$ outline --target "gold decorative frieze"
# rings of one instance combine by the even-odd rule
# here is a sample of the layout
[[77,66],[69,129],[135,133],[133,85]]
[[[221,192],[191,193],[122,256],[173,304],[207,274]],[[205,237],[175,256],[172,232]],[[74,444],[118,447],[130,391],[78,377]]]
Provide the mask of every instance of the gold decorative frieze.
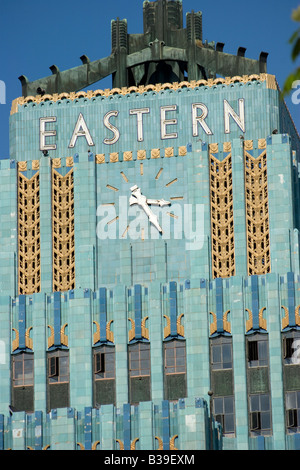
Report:
[[[33,350],[33,341],[31,337],[30,339],[30,332],[32,329],[32,327],[30,327],[26,329],[25,334],[25,347],[28,349]],[[13,352],[17,350],[19,348],[20,340],[19,336],[19,332],[16,328],[12,328],[15,334],[15,338],[12,342],[12,350]]]
[[138,160],[142,160],[146,159],[146,150],[138,150],[137,153],[137,158]]
[[[231,325],[229,321],[228,320],[228,315],[230,312],[230,310],[227,310],[223,315],[223,331],[228,332],[226,333],[231,333]],[[217,316],[214,312],[210,312],[211,316],[212,314],[213,319],[212,323],[210,325],[210,335],[212,335],[217,332]]]
[[178,150],[178,155],[181,156],[186,156],[187,152],[187,150],[186,146],[180,146]]
[[[63,325],[60,330],[60,339],[61,345],[68,347],[68,336],[65,334],[65,330],[68,325],[67,323]],[[48,325],[48,327],[50,330],[50,335],[48,338],[48,349],[54,346],[54,336],[55,334],[54,329],[52,326]]]
[[53,291],[67,291],[75,288],[75,244],[74,221],[74,179],[73,168],[63,177],[57,170],[58,167],[52,166],[52,220],[53,242]]
[[97,164],[101,164],[105,163],[105,154],[97,154],[96,157],[96,162]]
[[151,152],[151,158],[153,159],[160,158],[160,149],[152,149]]
[[123,153],[123,160],[126,161],[132,161],[133,157],[133,152],[131,151],[127,151]]
[[[284,329],[289,326],[289,311],[287,307],[283,306],[281,306],[285,313],[284,317],[282,319],[282,329]],[[300,326],[300,316],[299,312],[300,306],[299,304],[295,309],[295,324],[296,326]]]
[[[100,441],[95,441],[92,446],[91,450],[93,451],[97,450],[97,446],[100,445]],[[77,444],[80,448],[80,450],[85,450],[85,446],[82,443],[78,442],[77,443]]]
[[174,148],[172,147],[167,147],[169,148],[165,148],[165,156],[166,158],[174,156]]
[[[184,315],[183,313],[177,317],[176,324],[177,335],[184,337],[185,331],[184,332],[184,327],[181,323],[181,322]],[[165,315],[164,314],[164,319],[165,317],[167,323],[165,327],[164,328],[164,339],[171,335],[171,319],[169,316]]]
[[[175,446],[175,439],[178,438],[178,435],[174,435],[170,440],[169,445],[170,450],[178,450]],[[160,437],[156,436],[155,437],[155,438],[158,442],[159,445],[157,450],[163,450],[163,441]]]
[[[263,314],[266,309],[266,307],[264,307],[259,310],[258,316],[259,328],[266,330],[267,330],[267,321],[264,317],[263,319]],[[247,321],[246,322],[246,332],[249,332],[253,327],[253,314],[251,310],[247,308],[245,309],[248,313],[249,317]]]
[[[149,330],[145,325],[148,318],[148,316],[147,316],[143,318],[141,322],[141,337],[147,340],[149,340]],[[128,318],[128,322],[129,320],[131,324],[131,329],[130,329],[128,334],[129,340],[129,342],[136,338],[136,331],[135,322],[132,318]]]
[[253,148],[253,141],[244,141],[245,189],[246,217],[247,241],[248,275],[259,275],[271,272],[270,249],[269,212],[268,201],[267,159],[265,140],[260,140],[259,145],[260,155],[256,158],[250,154]]
[[[112,331],[111,330],[111,325],[113,322],[113,320],[110,320],[106,325],[106,338],[108,342],[114,343],[114,335]],[[94,345],[100,341],[100,325],[98,322],[94,321],[93,322],[96,326],[96,331],[94,334],[93,339],[93,343]]]
[[[131,443],[130,446],[130,450],[136,450],[136,444],[139,440],[139,438],[135,438]],[[119,450],[124,450],[124,442],[119,439],[116,439],[116,441],[119,445]]]
[[[150,150],[151,159],[156,159],[164,157],[164,158],[168,158],[176,156],[176,152],[174,147],[168,147],[162,150],[157,148]],[[118,152],[114,152],[107,155],[103,154],[96,154],[95,158],[96,164],[113,163],[119,162],[121,158]],[[126,151],[122,153],[123,157],[123,162],[129,162],[134,160],[134,151]],[[145,160],[147,157],[146,150],[138,150],[136,154],[137,160]],[[187,146],[179,146],[177,156],[187,156]],[[53,159],[55,168],[61,168],[61,163],[59,158],[57,159]],[[66,166],[73,166],[73,158],[69,157],[66,161]]]
[[114,152],[110,154],[110,161],[111,163],[115,163],[119,161],[119,154],[116,152]]
[[40,292],[41,286],[41,272],[40,249],[40,187],[39,172],[36,172],[30,179],[21,172],[26,171],[27,167],[26,162],[19,162],[18,167],[18,294],[31,294]]
[[213,155],[218,153],[218,144],[213,144],[209,145],[210,177],[210,197],[211,219],[211,237],[212,259],[212,270],[213,278],[226,278],[235,275],[235,255],[234,232],[233,205],[232,167],[231,148],[230,143],[226,143],[227,152],[230,152],[221,162]]
[[138,87],[134,86],[101,90],[99,89],[94,91],[92,90],[67,93],[38,95],[34,96],[20,97],[12,101],[11,114],[17,113],[19,105],[20,107],[32,102],[37,104],[49,101],[55,102],[63,100],[72,101],[81,98],[92,99],[98,96],[109,97],[115,95],[122,95],[124,96],[134,92],[138,94],[141,94],[149,92],[160,92],[168,89],[176,91],[186,88],[190,88],[193,89],[201,86],[205,86],[210,88],[217,85],[224,85],[229,86],[234,83],[245,83],[258,81],[262,82],[266,82],[267,88],[276,90],[278,88],[275,76],[262,73],[260,74],[256,74],[230,77],[211,79],[206,80],[202,79],[197,81],[193,80],[188,82],[188,81],[169,83],[141,86]]

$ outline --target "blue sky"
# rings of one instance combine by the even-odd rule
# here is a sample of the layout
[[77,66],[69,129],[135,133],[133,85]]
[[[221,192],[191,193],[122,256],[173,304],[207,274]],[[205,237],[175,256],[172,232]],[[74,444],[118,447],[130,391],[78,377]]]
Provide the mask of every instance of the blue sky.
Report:
[[[44,2],[39,0],[1,0],[0,9],[0,80],[4,81],[6,86],[6,104],[0,104],[0,158],[9,158],[9,118],[12,100],[22,95],[21,86],[18,77],[23,74],[31,81],[50,75],[49,67],[55,63],[61,71],[81,64],[79,57],[85,53],[91,61],[110,55],[111,49],[110,21],[118,17],[127,19],[129,34],[143,33],[143,0],[113,0],[109,2],[98,0],[53,0]],[[298,26],[291,18],[291,13],[299,4],[299,0],[252,0],[248,2],[241,0],[217,0],[211,1],[183,0],[184,22],[186,12],[195,11],[203,11],[203,40],[226,43],[223,51],[235,55],[239,46],[246,47],[246,57],[257,59],[261,51],[269,52],[267,71],[276,76],[279,86],[283,87],[286,76],[293,71],[296,66],[291,59],[291,47],[287,42]],[[300,104],[295,105],[288,96],[286,102],[299,133],[300,131]],[[92,89],[112,87],[110,77],[90,87]]]

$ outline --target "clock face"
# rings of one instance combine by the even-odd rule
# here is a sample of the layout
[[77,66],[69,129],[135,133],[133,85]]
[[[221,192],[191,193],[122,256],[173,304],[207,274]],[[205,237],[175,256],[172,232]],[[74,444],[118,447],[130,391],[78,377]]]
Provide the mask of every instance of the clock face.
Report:
[[[110,164],[105,166],[105,170],[101,177],[101,200],[97,210],[98,221],[97,230],[97,235],[99,239],[139,240],[160,239],[168,240],[182,237],[183,227],[183,203],[185,199],[183,179],[184,172],[178,170],[175,165],[171,165],[169,159],[166,164],[162,159],[157,159]],[[110,168],[114,169],[113,175]]]

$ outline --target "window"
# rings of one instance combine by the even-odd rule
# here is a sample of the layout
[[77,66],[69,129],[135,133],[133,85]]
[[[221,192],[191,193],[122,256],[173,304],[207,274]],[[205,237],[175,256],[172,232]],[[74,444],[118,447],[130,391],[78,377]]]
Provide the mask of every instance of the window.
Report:
[[283,338],[283,352],[284,364],[287,365],[300,365],[300,332],[298,331],[290,331],[290,332],[286,334]]
[[20,353],[12,356],[12,376],[11,399],[11,406],[17,411],[34,412],[34,357],[33,353]]
[[93,367],[94,373],[93,390],[94,406],[97,408],[102,405],[107,404],[115,404],[115,347],[104,345],[94,349],[93,356]]
[[129,365],[129,400],[132,405],[143,401],[150,401],[151,397],[150,356],[150,344],[139,342],[128,345]]
[[33,358],[33,354],[27,353],[23,353],[12,356],[13,364],[13,386],[16,387],[33,385],[34,381],[34,372],[33,365],[34,363]]
[[248,366],[251,367],[257,367],[268,366],[268,339],[267,335],[261,334],[256,334],[252,336],[248,336],[247,340]]
[[228,397],[217,397],[213,399],[214,415],[216,421],[222,425],[223,433],[226,435],[235,433],[235,426],[234,403],[234,396]]
[[52,353],[49,353],[48,360],[48,378],[50,384],[59,383],[65,383],[69,382],[69,352],[64,350],[58,350]]
[[186,353],[185,342],[176,340],[165,343],[164,342],[165,360],[165,373],[168,374],[182,373],[186,373]]
[[232,369],[232,340],[230,337],[226,337],[220,336],[222,337],[215,338],[211,340],[211,365],[212,369]]
[[254,395],[250,395],[250,430],[253,435],[269,435],[271,432],[271,417],[270,398],[269,394],[256,394]]
[[287,392],[285,397],[286,405],[286,420],[288,433],[300,433],[300,391],[295,391],[293,392]]
[[114,347],[110,346],[103,346],[94,352],[94,368],[95,380],[108,379],[115,379],[115,351]]
[[56,351],[49,352],[47,356],[47,372],[48,376],[47,395],[47,407],[48,411],[52,409],[60,408],[64,408],[70,406],[69,403],[69,350],[54,350]]
[[129,346],[129,371],[130,377],[145,376],[150,376],[150,343],[137,343]]
[[185,341],[179,340],[172,340],[164,343],[164,395],[166,400],[177,400],[186,397],[186,346]]

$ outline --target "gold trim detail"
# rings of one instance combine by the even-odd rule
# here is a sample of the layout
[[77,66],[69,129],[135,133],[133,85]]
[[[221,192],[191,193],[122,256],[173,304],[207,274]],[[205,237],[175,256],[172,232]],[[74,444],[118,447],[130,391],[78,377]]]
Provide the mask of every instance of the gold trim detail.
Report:
[[142,320],[141,325],[142,337],[148,340],[149,340],[149,329],[145,327],[146,322],[149,317],[147,316]]
[[181,323],[182,318],[184,315],[183,313],[179,315],[177,319],[177,331],[178,335],[179,335],[183,337],[184,337],[185,332],[184,331],[184,327]]
[[[177,329],[177,334],[183,337],[184,337],[185,333],[184,327],[181,323],[181,321],[184,315],[184,313],[183,313],[178,316],[176,321]],[[169,316],[165,315],[163,315],[166,320],[167,324],[164,328],[164,339],[166,339],[171,333],[171,320]]]
[[166,318],[167,324],[164,328],[164,339],[168,337],[171,333],[171,322],[170,318],[166,315],[164,315],[165,320]]
[[18,266],[18,295],[25,294],[25,295],[40,292],[41,288],[41,275],[40,252],[40,192],[39,171],[30,179],[21,173],[25,167],[23,161],[18,166]]
[[153,159],[160,158],[160,149],[152,149],[151,152],[151,158]]
[[175,439],[178,438],[178,435],[173,436],[170,440],[170,450],[178,450],[175,446]]
[[[282,329],[284,329],[289,326],[289,311],[287,307],[283,306],[281,306],[285,313],[284,317],[282,319]],[[300,306],[299,304],[295,309],[295,324],[298,326],[300,326],[300,316],[299,312]]]
[[[149,329],[145,327],[146,320],[148,319],[148,316],[147,316],[143,318],[141,324],[141,336],[146,339],[149,340]],[[133,340],[135,337],[135,320],[131,319],[133,318],[128,318],[128,322],[129,320],[131,323],[131,329],[130,329],[128,334],[129,340],[129,342]]]
[[166,158],[173,157],[174,155],[174,148],[172,147],[167,147],[169,148],[165,148],[165,156]]
[[[130,448],[130,450],[136,450],[136,444],[139,440],[139,438],[135,438],[131,443]],[[123,441],[119,440],[121,439],[116,439],[116,441],[119,445],[119,450],[124,450],[124,445]]]
[[137,158],[138,160],[142,160],[146,159],[146,150],[138,150],[137,153]]
[[[34,339],[30,338],[30,331],[31,331],[33,327],[28,327],[25,333],[25,347],[28,349],[33,350],[33,340]],[[19,348],[19,342],[20,344],[19,337],[19,332],[17,329],[13,328],[12,329],[15,333],[15,338],[12,342],[12,350],[13,352]]]
[[123,154],[123,160],[126,161],[132,161],[133,153],[132,151],[125,151]]
[[[169,442],[170,450],[178,450],[175,446],[175,441],[177,437],[178,439],[178,435],[174,435],[170,440]],[[163,450],[163,441],[160,437],[156,436],[155,437],[155,438],[158,442],[159,445],[157,449],[155,450]]]
[[186,146],[180,146],[179,148],[178,155],[181,156],[186,156],[187,154],[187,150]]
[[223,161],[219,161],[213,154],[218,153],[218,144],[211,144],[209,147],[210,171],[210,195],[211,217],[211,234],[212,256],[212,270],[213,278],[226,278],[235,275],[235,255],[234,232],[233,205],[232,168],[232,164],[231,153],[225,157]]
[[[231,333],[231,324],[228,320],[228,315],[230,312],[230,310],[227,310],[223,315],[223,330],[228,333]],[[210,312],[211,316],[212,314],[213,319],[212,323],[210,325],[210,335],[212,335],[217,332],[217,316],[214,312]]]
[[119,153],[117,152],[113,152],[115,153],[110,153],[110,161],[111,163],[115,163],[119,161]]
[[157,436],[155,436],[155,440],[156,438],[159,444],[158,448],[156,449],[159,450],[163,450],[163,440]]
[[246,223],[247,231],[247,247],[248,269],[248,275],[261,275],[271,272],[270,249],[269,218],[268,197],[267,162],[266,145],[261,139],[260,146],[262,151],[258,157],[254,158],[249,152],[253,147],[253,141],[245,141],[244,150],[245,178]]
[[223,318],[223,325],[224,331],[229,332],[227,333],[231,333],[231,325],[229,321],[227,320],[228,316],[228,315],[230,312],[230,310],[228,310],[224,313]]
[[19,345],[19,331],[17,329],[13,328],[12,327],[12,331],[16,332],[15,333],[15,338],[12,342],[12,351],[16,351],[14,350],[18,349]]
[[185,88],[189,88],[193,89],[200,86],[206,86],[210,88],[217,85],[230,85],[234,83],[241,83],[245,84],[252,81],[266,81],[267,88],[276,90],[278,89],[275,76],[263,73],[259,74],[255,74],[222,78],[210,79],[206,80],[202,79],[197,81],[193,80],[189,82],[188,81],[169,83],[141,86],[137,87],[136,86],[99,90],[92,90],[66,93],[54,94],[50,94],[22,97],[13,100],[11,110],[11,115],[18,112],[18,107],[33,102],[37,104],[49,101],[55,102],[66,99],[67,100],[73,101],[79,98],[84,98],[91,99],[100,96],[108,97],[119,94],[124,96],[134,92],[138,94],[142,94],[150,91],[155,92],[159,92],[168,89],[176,91]]
[[67,291],[75,288],[75,244],[74,221],[74,180],[73,167],[65,176],[61,176],[59,172],[52,166],[52,219],[53,241],[53,291]]
[[[267,330],[267,321],[264,317],[263,319],[263,313],[266,309],[266,307],[262,307],[259,311],[258,317],[259,321],[259,327],[262,329]],[[251,310],[247,308],[245,310],[248,312],[249,318],[250,319],[246,320],[246,332],[250,331],[253,327],[253,314]]]
[[[68,347],[68,337],[65,333],[65,330],[68,325],[66,322],[61,328],[60,333],[60,337],[61,345]],[[54,344],[54,329],[51,325],[47,325],[50,330],[50,335],[48,338],[48,349],[50,349]]]
[[[111,330],[111,324],[113,321],[114,320],[110,320],[106,325],[106,337],[107,341],[114,343],[114,335],[112,331]],[[100,325],[98,322],[94,321],[93,322],[96,326],[96,331],[93,336],[93,343],[94,345],[100,341]]]
[[96,163],[99,164],[104,164],[105,162],[105,154],[97,154],[96,157]]

